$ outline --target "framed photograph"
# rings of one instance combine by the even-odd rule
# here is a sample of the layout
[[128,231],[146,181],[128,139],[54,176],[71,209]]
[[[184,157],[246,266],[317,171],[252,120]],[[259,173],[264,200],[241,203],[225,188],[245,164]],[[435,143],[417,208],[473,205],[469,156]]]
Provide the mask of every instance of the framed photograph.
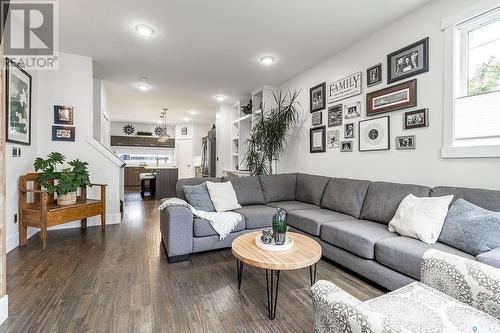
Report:
[[353,123],[348,123],[344,125],[344,138],[347,139],[351,139],[355,137],[355,124]]
[[369,151],[390,150],[390,117],[388,116],[359,121],[359,151]]
[[322,124],[322,112],[320,111],[316,112],[315,111],[312,115],[312,126],[318,126]]
[[332,104],[338,101],[354,96],[361,94],[362,90],[362,72],[358,72],[348,76],[339,80],[331,82],[328,86],[328,104]]
[[327,135],[327,146],[329,149],[334,148],[338,148],[339,146],[340,136],[339,132],[340,133],[339,129],[331,129],[333,130],[328,130]]
[[428,127],[428,109],[421,109],[419,110],[405,112],[403,119],[404,122],[403,127],[406,130],[425,127]]
[[31,145],[31,97],[32,77],[14,62],[7,58],[6,61],[6,118],[6,141],[18,144],[27,145]]
[[366,115],[371,116],[387,112],[413,107],[417,105],[417,81],[415,79],[369,93],[366,96]]
[[310,89],[310,112],[312,113],[321,110],[325,109],[326,105],[326,83],[324,82],[311,88]]
[[342,141],[340,144],[340,151],[343,152],[352,152],[353,150],[353,141]]
[[344,105],[344,119],[351,119],[356,118],[361,116],[361,102],[355,102],[357,103],[352,103]]
[[330,107],[328,107],[328,127],[342,126],[342,118],[343,108],[342,104],[338,104]]
[[75,127],[69,126],[63,126],[55,125],[53,126],[52,127],[52,141],[69,141],[74,142],[75,140]]
[[382,81],[382,64],[380,63],[378,64],[368,68],[367,71],[367,87],[370,87],[381,83]]
[[416,145],[416,139],[415,135],[410,135],[412,136],[404,136],[396,137],[395,142],[395,146],[396,150],[410,150],[415,149]]
[[54,105],[54,124],[73,125],[74,123],[74,110],[72,106],[66,106]]
[[429,71],[429,37],[421,40],[396,51],[391,53],[387,57],[387,82],[388,84]]
[[181,135],[187,135],[188,133],[188,127],[181,127]]
[[326,150],[326,129],[325,125],[320,127],[310,128],[310,153],[314,153],[325,152]]

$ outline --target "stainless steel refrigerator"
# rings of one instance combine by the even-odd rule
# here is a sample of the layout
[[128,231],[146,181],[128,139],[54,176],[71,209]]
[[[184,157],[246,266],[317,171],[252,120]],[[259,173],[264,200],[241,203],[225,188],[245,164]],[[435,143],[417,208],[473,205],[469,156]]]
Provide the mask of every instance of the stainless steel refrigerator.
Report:
[[202,138],[202,165],[201,163],[202,168],[201,173],[202,171],[202,177],[216,177],[216,131],[217,130],[213,129],[208,132],[208,135]]

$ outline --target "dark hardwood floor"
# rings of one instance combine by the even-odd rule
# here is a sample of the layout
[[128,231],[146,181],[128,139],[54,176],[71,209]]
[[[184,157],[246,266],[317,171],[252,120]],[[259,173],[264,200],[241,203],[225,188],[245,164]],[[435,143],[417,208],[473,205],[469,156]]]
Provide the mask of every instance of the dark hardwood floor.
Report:
[[[312,308],[309,289],[309,270],[285,272],[281,274],[277,313],[274,321],[267,320],[266,289],[264,271],[245,266],[242,288],[238,293],[236,282],[236,264],[229,249],[193,255],[190,261],[171,264],[167,262],[159,231],[159,215],[154,200],[142,201],[138,193],[127,193],[122,225],[108,225],[105,235],[101,233],[100,227],[90,227],[85,231],[75,229],[48,231],[48,249],[42,253],[39,235],[32,236],[26,248],[16,248],[7,255],[7,289],[9,297],[9,318],[0,328],[0,332],[226,332],[312,332]],[[322,259],[318,265],[317,279],[328,279],[362,300],[382,295],[382,291]]]

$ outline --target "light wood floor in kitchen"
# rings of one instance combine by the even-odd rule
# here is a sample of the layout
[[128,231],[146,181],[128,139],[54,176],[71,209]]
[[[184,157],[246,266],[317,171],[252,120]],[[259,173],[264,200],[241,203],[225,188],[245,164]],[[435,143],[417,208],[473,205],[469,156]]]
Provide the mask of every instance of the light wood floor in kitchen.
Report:
[[[7,282],[9,301],[9,318],[0,328],[0,332],[224,332],[313,332],[312,307],[309,289],[309,272],[307,269],[281,273],[277,313],[274,322],[267,319],[265,272],[245,266],[242,288],[239,293],[236,284],[236,264],[229,249],[194,255],[190,261],[171,264],[167,262],[159,231],[159,215],[154,201],[142,201],[138,194],[129,193],[126,199],[122,224],[108,226],[105,234],[101,234],[100,227],[89,227],[85,232],[78,229],[49,231],[48,249],[42,253],[38,234],[32,237],[27,247],[14,249],[7,255]],[[318,266],[317,279],[328,279],[362,300],[382,295],[382,291],[333,265],[328,261],[321,260]]]

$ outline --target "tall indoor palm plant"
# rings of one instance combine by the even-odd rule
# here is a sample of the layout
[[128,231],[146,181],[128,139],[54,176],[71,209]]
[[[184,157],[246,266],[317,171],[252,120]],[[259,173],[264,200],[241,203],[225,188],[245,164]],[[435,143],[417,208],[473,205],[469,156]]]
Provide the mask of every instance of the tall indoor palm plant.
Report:
[[250,136],[247,142],[247,151],[245,157],[247,166],[252,175],[273,174],[273,161],[278,160],[280,156],[284,151],[286,146],[286,139],[288,131],[297,124],[299,117],[300,102],[298,101],[299,91],[284,93],[281,91],[277,94],[273,93],[275,103],[275,107],[268,112],[262,112],[250,131]]

